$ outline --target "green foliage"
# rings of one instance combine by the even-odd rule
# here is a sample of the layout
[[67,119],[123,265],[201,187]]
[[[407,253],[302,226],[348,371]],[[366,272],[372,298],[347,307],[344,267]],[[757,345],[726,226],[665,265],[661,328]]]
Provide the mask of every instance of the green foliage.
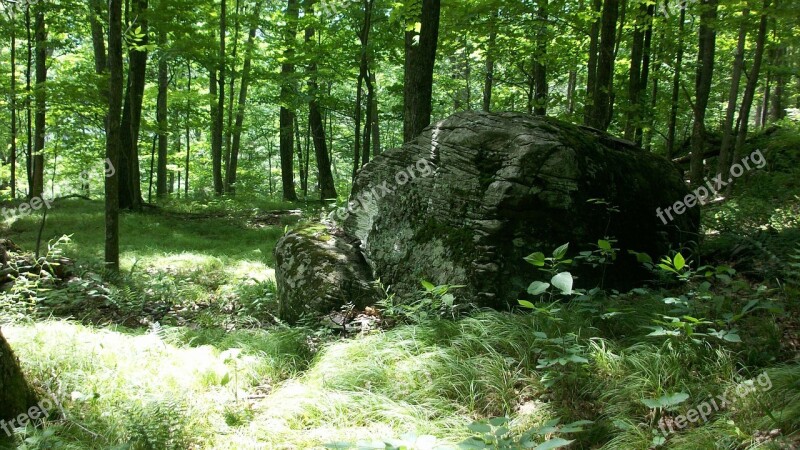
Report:
[[472,423],[469,428],[475,435],[459,444],[459,449],[470,450],[487,449],[510,450],[522,448],[530,448],[536,450],[547,450],[565,447],[573,443],[574,441],[552,436],[554,435],[574,433],[583,431],[583,427],[592,423],[591,421],[578,421],[563,426],[559,426],[560,418],[553,419],[540,426],[531,429],[517,436],[513,436],[509,427],[509,420],[505,417],[498,417],[485,421]]

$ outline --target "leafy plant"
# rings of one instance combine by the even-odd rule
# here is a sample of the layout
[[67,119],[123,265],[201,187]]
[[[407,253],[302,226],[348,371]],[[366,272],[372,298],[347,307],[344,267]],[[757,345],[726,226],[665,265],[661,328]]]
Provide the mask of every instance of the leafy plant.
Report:
[[509,419],[505,417],[498,417],[485,421],[475,422],[467,426],[475,435],[459,444],[459,448],[465,450],[493,449],[500,450],[510,450],[524,448],[528,448],[536,450],[547,450],[565,447],[575,441],[553,436],[553,435],[574,433],[584,431],[583,427],[592,423],[591,421],[578,421],[563,426],[559,426],[560,419],[556,418],[517,436],[512,433],[509,427]]

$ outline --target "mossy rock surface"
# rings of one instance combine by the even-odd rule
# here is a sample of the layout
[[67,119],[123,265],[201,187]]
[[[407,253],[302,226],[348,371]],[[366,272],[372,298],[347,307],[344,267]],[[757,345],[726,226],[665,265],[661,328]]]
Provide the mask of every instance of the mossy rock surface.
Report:
[[288,233],[278,241],[275,249],[276,269],[276,281],[278,292],[280,318],[290,323],[294,323],[304,315],[312,317],[340,309],[344,304],[352,303],[359,308],[373,304],[381,298],[381,292],[372,281],[370,271],[358,249],[352,245],[347,237],[342,236],[341,232],[333,229],[327,224],[310,224],[298,228]]
[[[351,210],[343,221],[346,233],[356,238],[373,274],[401,298],[411,298],[419,288],[420,278],[436,284],[467,285],[458,294],[483,306],[498,307],[513,305],[531,281],[542,276],[522,259],[536,250],[548,253],[563,243],[571,242],[570,256],[609,235],[616,238],[621,251],[614,268],[610,269],[606,287],[627,287],[647,276],[627,250],[645,252],[656,258],[681,245],[697,239],[699,209],[694,207],[665,225],[656,215],[656,208],[666,208],[690,194],[679,171],[671,162],[601,132],[547,118],[515,113],[463,112],[430,126],[414,141],[381,154],[363,168],[356,178],[351,197]],[[591,287],[592,274],[578,272],[581,277],[575,287]],[[620,210],[611,214],[605,206],[590,203],[589,199],[602,199]]]

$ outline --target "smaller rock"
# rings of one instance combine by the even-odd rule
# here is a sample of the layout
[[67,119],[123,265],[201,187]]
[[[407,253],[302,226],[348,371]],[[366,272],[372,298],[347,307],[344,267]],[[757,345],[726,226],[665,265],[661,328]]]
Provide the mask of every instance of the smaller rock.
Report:
[[351,244],[347,238],[335,230],[327,223],[305,225],[288,233],[278,241],[275,248],[276,268],[276,280],[279,304],[279,318],[289,323],[294,323],[304,315],[317,316],[340,310],[342,306],[351,303],[358,308],[363,308],[382,299],[382,292],[373,281],[370,270],[358,249]]

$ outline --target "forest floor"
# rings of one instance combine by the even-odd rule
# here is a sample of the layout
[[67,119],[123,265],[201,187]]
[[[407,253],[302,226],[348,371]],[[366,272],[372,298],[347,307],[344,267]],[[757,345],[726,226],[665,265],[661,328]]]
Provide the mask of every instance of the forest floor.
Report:
[[[471,310],[454,319],[429,304],[426,319],[390,304],[379,305],[381,314],[397,326],[347,334],[323,321],[289,327],[277,321],[272,248],[288,226],[320,216],[318,211],[277,203],[176,204],[121,217],[122,271],[116,276],[102,271],[103,204],[78,199],[57,201],[49,212],[41,252],[54,262],[64,255],[74,261],[64,280],[22,278],[0,298],[0,325],[34,387],[54,404],[42,427],[17,428],[9,448],[40,449],[281,449],[334,448],[453,448],[471,437],[461,448],[555,448],[573,441],[569,449],[796,449],[800,444],[800,275],[800,212],[796,173],[782,178],[750,179],[748,193],[704,211],[705,236],[700,251],[682,265],[674,253],[666,265],[679,273],[654,267],[654,281],[631,292],[592,291],[589,299],[537,304],[533,310],[510,312]],[[40,215],[5,222],[3,235],[30,252],[36,246]],[[531,281],[544,278],[531,266]]]

